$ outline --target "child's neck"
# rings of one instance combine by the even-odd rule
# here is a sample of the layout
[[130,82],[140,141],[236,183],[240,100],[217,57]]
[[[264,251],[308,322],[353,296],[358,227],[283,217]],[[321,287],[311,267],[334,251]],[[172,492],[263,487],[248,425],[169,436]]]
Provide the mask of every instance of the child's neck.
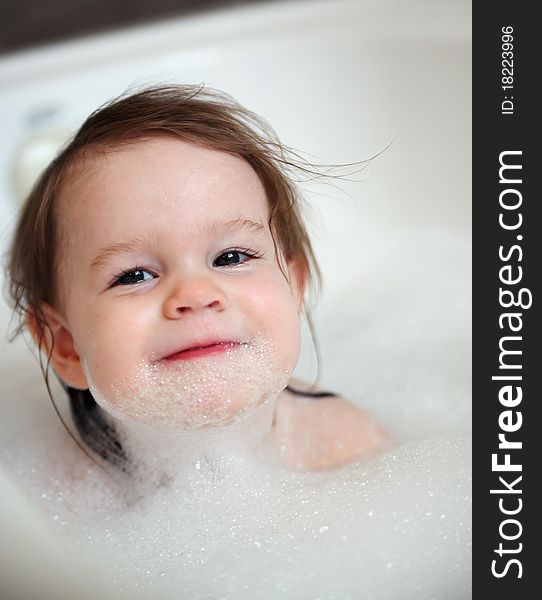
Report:
[[235,463],[248,461],[252,462],[275,463],[276,457],[273,442],[273,420],[279,394],[274,394],[228,423],[194,430],[166,429],[138,423],[117,421],[116,426],[122,444],[135,468],[143,477],[150,476],[154,479],[165,480],[184,474],[204,470],[221,471],[231,469]]

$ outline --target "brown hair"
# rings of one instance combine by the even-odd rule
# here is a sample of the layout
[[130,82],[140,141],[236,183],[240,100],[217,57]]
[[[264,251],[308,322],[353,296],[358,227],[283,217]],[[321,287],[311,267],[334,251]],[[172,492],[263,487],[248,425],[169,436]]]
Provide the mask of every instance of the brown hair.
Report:
[[[248,162],[258,176],[264,187],[269,205],[269,223],[276,251],[278,246],[286,259],[296,258],[302,261],[307,270],[308,282],[320,290],[321,276],[300,211],[300,195],[287,173],[295,169],[310,176],[319,175],[318,171],[281,143],[273,130],[263,119],[241,106],[227,94],[199,86],[177,85],[152,86],[134,93],[126,93],[100,107],[88,117],[72,139],[44,171],[32,189],[21,212],[8,256],[7,270],[9,299],[20,320],[12,339],[32,322],[38,348],[42,347],[48,323],[41,309],[44,301],[60,309],[58,272],[62,244],[56,218],[56,207],[60,193],[76,168],[95,155],[109,152],[157,136],[171,136],[239,156]],[[49,394],[48,369],[52,347],[44,370],[40,353],[40,363]],[[76,397],[88,406],[89,399],[71,390],[72,408]],[[309,312],[305,310],[309,326],[313,330]],[[103,422],[97,429],[104,428]]]

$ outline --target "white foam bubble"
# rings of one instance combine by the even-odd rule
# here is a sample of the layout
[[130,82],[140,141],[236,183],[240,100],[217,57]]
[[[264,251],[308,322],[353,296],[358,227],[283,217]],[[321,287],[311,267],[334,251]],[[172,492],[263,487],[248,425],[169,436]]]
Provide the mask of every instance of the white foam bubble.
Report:
[[[19,459],[11,467],[36,503],[47,511],[50,521],[87,560],[90,570],[113,569],[114,577],[106,580],[116,598],[173,598],[242,600],[310,597],[337,600],[364,598],[418,600],[433,598],[453,600],[470,596],[470,445],[466,439],[446,437],[418,441],[394,449],[372,460],[327,473],[292,473],[262,462],[249,445],[235,445],[233,441],[251,437],[256,442],[269,422],[271,403],[265,402],[221,427],[181,432],[185,449],[173,445],[174,430],[156,434],[156,428],[135,424],[138,431],[155,431],[148,438],[155,450],[141,443],[133,471],[107,473],[93,464],[63,436],[57,423],[49,434],[41,414],[32,428],[36,435],[13,440],[13,451]],[[165,447],[173,454],[183,451],[182,468],[175,470],[166,461]]]
[[[85,494],[89,484],[71,487],[69,502],[77,506],[77,515],[67,506],[54,506],[63,529],[80,548],[95,569],[106,565],[115,571],[114,593],[119,597],[142,597],[241,600],[257,597],[262,599],[314,597],[335,600],[358,597],[380,599],[467,598],[470,592],[470,448],[466,439],[442,438],[417,442],[397,448],[364,464],[355,464],[335,472],[298,474],[264,465],[247,455],[226,453],[214,460],[195,460],[188,471],[152,487],[134,504],[111,499],[104,505],[106,494],[96,495],[101,504],[95,507]],[[100,475],[94,473],[95,492],[100,489]],[[111,485],[102,477],[101,483],[106,489]],[[129,477],[124,483],[127,491],[132,483]]]

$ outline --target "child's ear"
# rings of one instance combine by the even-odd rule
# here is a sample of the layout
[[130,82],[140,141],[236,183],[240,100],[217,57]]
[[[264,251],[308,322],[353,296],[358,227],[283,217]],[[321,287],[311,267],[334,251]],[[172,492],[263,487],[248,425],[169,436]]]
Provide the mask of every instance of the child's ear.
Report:
[[70,386],[79,389],[87,389],[88,385],[86,377],[83,371],[80,358],[75,346],[73,338],[65,320],[51,305],[44,303],[41,307],[42,312],[49,327],[45,327],[42,340],[40,340],[39,329],[35,315],[31,315],[27,319],[28,328],[35,342],[39,346],[41,341],[41,349],[48,357],[52,347],[51,362],[54,370],[61,379]]
[[306,261],[301,257],[296,257],[288,260],[288,269],[290,286],[295,299],[296,300],[298,313],[301,313],[303,306],[304,296],[308,275],[308,267]]

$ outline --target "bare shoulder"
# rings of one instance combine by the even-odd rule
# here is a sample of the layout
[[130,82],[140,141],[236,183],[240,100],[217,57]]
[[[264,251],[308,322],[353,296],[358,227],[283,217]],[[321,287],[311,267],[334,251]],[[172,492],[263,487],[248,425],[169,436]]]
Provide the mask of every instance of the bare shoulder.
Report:
[[345,464],[371,456],[390,444],[391,440],[389,435],[371,414],[361,409],[345,398],[322,390],[314,390],[301,381],[290,381],[290,386],[283,393],[277,411],[277,432],[282,439],[282,446],[285,462],[288,466],[302,470],[321,470],[337,468]]

